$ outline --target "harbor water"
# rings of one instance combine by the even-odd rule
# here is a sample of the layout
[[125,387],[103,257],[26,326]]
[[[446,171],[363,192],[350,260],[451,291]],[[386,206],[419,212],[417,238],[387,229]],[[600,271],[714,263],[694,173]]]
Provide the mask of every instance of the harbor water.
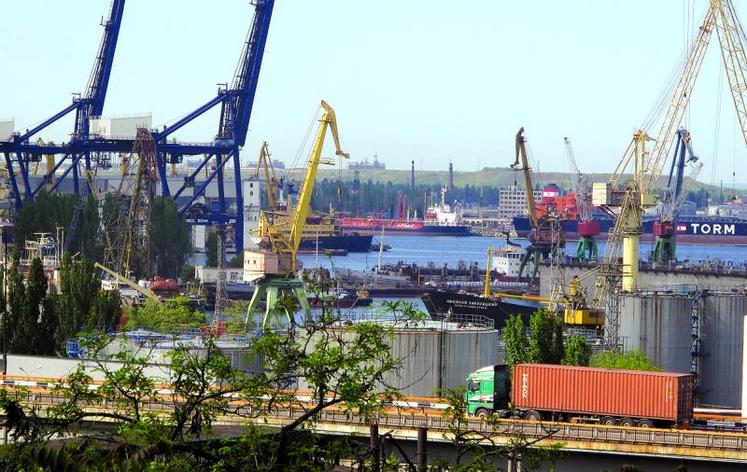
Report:
[[[489,246],[498,247],[505,245],[505,239],[475,236],[467,237],[393,235],[389,236],[384,235],[383,243],[392,247],[389,251],[384,251],[381,255],[382,264],[396,264],[399,260],[409,264],[415,263],[422,266],[433,263],[439,268],[446,264],[454,269],[461,260],[469,264],[476,260],[481,267],[485,267],[486,253]],[[743,268],[747,267],[747,248],[740,246],[688,244],[678,244],[677,249],[678,260],[691,264],[711,261]],[[325,256],[322,252],[317,256],[313,254],[305,254],[297,256],[305,268],[311,268],[316,266],[364,271],[373,269],[377,266],[380,254],[376,252],[368,253],[350,253],[345,256]],[[652,243],[641,243],[640,250],[641,258],[645,260],[652,250]],[[569,256],[575,254],[577,242],[568,241],[565,252]],[[605,242],[598,242],[600,255],[605,253]],[[528,246],[528,241],[524,239],[511,240],[523,246]],[[380,237],[376,236],[373,242],[378,242]]]

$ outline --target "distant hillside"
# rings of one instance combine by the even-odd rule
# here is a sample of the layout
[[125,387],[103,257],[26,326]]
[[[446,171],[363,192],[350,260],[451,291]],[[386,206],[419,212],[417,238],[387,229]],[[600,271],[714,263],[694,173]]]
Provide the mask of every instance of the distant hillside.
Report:
[[[473,186],[484,186],[503,187],[516,183],[523,186],[523,175],[519,172],[509,168],[485,168],[481,171],[454,171],[454,183],[456,187]],[[394,184],[408,184],[410,180],[410,170],[372,170],[359,172],[361,181],[369,181],[384,183],[390,181]],[[533,176],[533,182],[545,184],[555,183],[567,190],[571,187],[573,179],[572,174],[563,172],[542,172]],[[415,176],[417,185],[433,185],[446,184],[448,180],[448,171],[423,170],[417,171]],[[331,170],[325,169],[319,171],[319,178],[335,179],[340,178],[344,181],[353,181],[354,173],[350,171]],[[711,193],[719,191],[719,187],[710,185],[697,181],[694,185],[687,185],[687,191],[698,191],[703,189]],[[603,182],[609,180],[610,174],[587,174],[587,177],[593,182]],[[666,185],[666,178],[662,177],[658,182],[662,186]],[[299,171],[289,170],[296,175]]]

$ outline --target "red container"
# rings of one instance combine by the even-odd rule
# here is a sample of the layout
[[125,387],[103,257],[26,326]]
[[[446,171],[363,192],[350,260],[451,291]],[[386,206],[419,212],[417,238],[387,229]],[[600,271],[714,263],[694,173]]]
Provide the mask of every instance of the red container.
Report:
[[674,233],[674,226],[672,222],[655,222],[653,228],[653,234],[656,236],[672,236]]
[[600,227],[598,222],[594,220],[586,220],[578,222],[578,234],[581,236],[590,237],[595,236],[600,234]]
[[693,416],[693,376],[689,374],[623,370],[540,364],[518,364],[514,369],[512,384],[512,401],[514,406],[520,409],[588,415],[655,419],[683,423]]

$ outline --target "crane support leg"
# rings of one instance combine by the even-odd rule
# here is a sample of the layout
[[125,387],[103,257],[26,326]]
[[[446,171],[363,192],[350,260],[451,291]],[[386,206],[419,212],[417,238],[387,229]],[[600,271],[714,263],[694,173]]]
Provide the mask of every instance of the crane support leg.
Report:
[[28,165],[24,162],[24,158],[23,153],[17,153],[18,161],[22,179],[25,189],[26,199],[33,202],[33,195],[31,189],[29,178],[29,174]]
[[9,178],[13,191],[16,204],[16,210],[21,208],[22,201],[16,179],[14,170],[13,169],[12,160],[9,153],[5,151],[4,155]]
[[228,158],[223,156],[221,153],[216,156],[216,170],[218,171],[217,178],[218,194],[218,198],[220,205],[220,211],[225,213],[226,207],[225,199],[224,180],[224,173],[223,169]]
[[156,146],[156,154],[158,169],[159,177],[161,185],[161,190],[162,196],[167,197],[171,196],[169,187],[168,180],[166,173],[166,166],[167,154],[158,151]]
[[582,236],[579,241],[577,248],[576,256],[579,260],[584,261],[590,261],[598,259],[598,248],[596,242],[593,237]]
[[637,285],[639,266],[639,235],[630,234],[625,236],[623,244],[623,266],[622,289],[624,291],[634,291]]
[[298,279],[268,279],[258,281],[247,311],[245,321],[245,325],[249,327],[255,313],[263,301],[265,304],[261,327],[262,331],[266,330],[276,324],[277,318],[284,318],[283,322],[287,321],[288,325],[295,325],[295,313],[288,310],[287,306],[278,307],[277,303],[280,298],[284,296],[289,296],[298,301],[304,314],[304,322],[311,322],[311,312],[303,282]]
[[[235,148],[232,154],[233,157],[235,192],[236,216],[236,221],[234,225],[235,232],[234,241],[235,250],[237,254],[241,255],[243,252],[244,219],[243,183],[241,177],[240,160],[240,156],[238,148]],[[266,185],[272,185],[268,181]]]
[[73,178],[73,190],[75,197],[79,196],[80,190],[79,184],[78,161],[80,157],[78,156],[73,160],[73,164],[71,165]]

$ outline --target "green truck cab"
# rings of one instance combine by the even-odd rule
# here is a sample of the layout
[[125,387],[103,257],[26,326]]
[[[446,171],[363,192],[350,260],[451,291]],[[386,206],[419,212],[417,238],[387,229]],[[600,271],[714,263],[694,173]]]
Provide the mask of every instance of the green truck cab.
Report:
[[466,397],[468,414],[481,416],[509,408],[510,396],[511,388],[509,370],[508,366],[504,365],[496,365],[481,368],[469,374],[466,379],[467,387]]

